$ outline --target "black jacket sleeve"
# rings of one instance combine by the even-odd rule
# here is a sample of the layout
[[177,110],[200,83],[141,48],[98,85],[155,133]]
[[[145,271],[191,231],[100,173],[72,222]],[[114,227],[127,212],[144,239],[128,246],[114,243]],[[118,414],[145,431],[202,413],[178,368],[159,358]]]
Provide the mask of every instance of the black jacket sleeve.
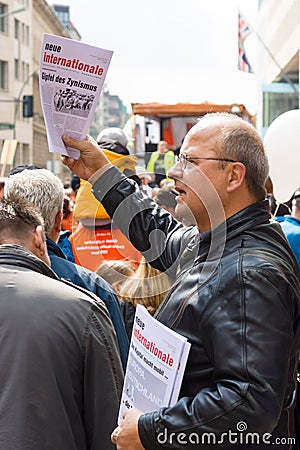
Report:
[[[112,167],[99,178],[93,186],[93,192],[97,200],[101,202],[112,219],[116,222],[123,233],[131,242],[155,268],[163,271],[170,270],[169,276],[174,275],[176,271],[176,264],[173,263],[178,260],[178,256],[184,248],[184,240],[182,240],[182,226],[173,216],[163,209],[158,206],[155,202],[141,191],[135,182],[125,177],[116,167]],[[176,244],[170,245],[175,236]],[[175,233],[179,231],[178,235]]]

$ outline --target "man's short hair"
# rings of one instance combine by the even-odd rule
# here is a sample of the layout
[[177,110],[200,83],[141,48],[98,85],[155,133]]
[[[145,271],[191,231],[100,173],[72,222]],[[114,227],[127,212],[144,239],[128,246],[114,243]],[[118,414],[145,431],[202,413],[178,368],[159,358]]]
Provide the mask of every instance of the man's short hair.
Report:
[[8,197],[12,195],[16,197],[24,199],[31,203],[39,209],[45,222],[45,233],[49,234],[55,223],[55,218],[58,212],[63,210],[64,188],[62,181],[50,171],[46,169],[32,170],[26,169],[7,178],[4,189],[4,196]]
[[[199,119],[199,123],[206,120],[217,120],[219,124],[223,118],[223,125],[220,139],[216,143],[214,150],[220,158],[230,158],[243,163],[246,168],[245,182],[249,191],[257,200],[263,200],[266,196],[266,190],[265,185],[269,172],[269,165],[268,160],[261,137],[254,127],[238,116],[224,112],[220,113],[209,113],[203,116]],[[225,164],[223,161],[221,164]]]
[[0,198],[0,227],[1,231],[0,236],[0,246],[6,243],[7,238],[14,239],[17,244],[25,241],[31,232],[35,230],[38,225],[44,227],[44,221],[40,212],[34,205],[20,198],[18,198],[13,195],[7,198]]
[[25,170],[33,170],[42,169],[38,166],[34,165],[20,165],[12,168],[9,174],[9,176],[14,175],[14,174],[19,173]]

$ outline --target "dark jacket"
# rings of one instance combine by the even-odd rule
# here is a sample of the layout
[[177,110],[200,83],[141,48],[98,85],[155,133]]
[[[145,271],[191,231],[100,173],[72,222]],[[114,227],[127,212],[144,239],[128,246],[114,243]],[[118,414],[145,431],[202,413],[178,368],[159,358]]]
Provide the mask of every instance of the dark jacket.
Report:
[[135,307],[130,301],[126,300],[120,300],[120,305],[125,325],[126,332],[127,332],[128,339],[131,340],[132,331],[136,309]]
[[110,314],[112,322],[115,328],[119,345],[122,363],[124,370],[126,366],[128,354],[129,344],[121,312],[118,298],[110,285],[101,277],[95,273],[66,259],[66,257],[58,245],[53,241],[47,237],[47,247],[51,263],[52,270],[61,278],[70,281],[76,285],[81,287],[97,295],[102,300],[103,300]]
[[73,252],[72,245],[69,239],[70,234],[72,233],[68,230],[62,230],[60,233],[59,238],[57,242],[57,244],[63,252],[65,256],[66,259],[74,263],[75,263],[75,260]]
[[[162,449],[163,433],[167,430],[168,440],[172,439],[171,448],[193,449],[198,436],[199,448],[237,448],[228,438],[228,433],[241,431],[237,424],[243,422],[249,433],[259,433],[260,439],[256,446],[250,448],[264,448],[262,437],[266,433],[271,433],[270,443],[278,437],[286,437],[286,443],[276,448],[288,448],[287,439],[294,434],[294,403],[299,342],[300,321],[299,306],[300,294],[298,266],[279,224],[269,222],[268,201],[259,202],[244,209],[213,230],[201,234],[196,227],[183,228],[169,215],[141,193],[134,184],[124,178],[115,168],[110,168],[93,186],[94,193],[123,231],[128,234],[133,244],[152,260],[152,264],[160,270],[166,270],[177,279],[156,314],[156,318],[175,331],[187,337],[192,345],[182,385],[179,401],[171,408],[163,408],[155,412],[143,415],[139,420],[139,431],[143,446],[148,450]],[[209,439],[219,439],[219,446],[209,446],[206,433],[214,433]],[[239,448],[249,448],[244,442]]]
[[1,245],[0,250],[0,283],[1,287],[0,304],[0,359],[1,363],[0,378],[0,448],[4,450],[94,450],[115,448],[110,442],[110,434],[115,427],[123,378],[123,372],[118,352],[116,336],[104,303],[92,294],[87,294],[83,289],[72,286],[59,280],[51,269],[24,248],[13,245]]

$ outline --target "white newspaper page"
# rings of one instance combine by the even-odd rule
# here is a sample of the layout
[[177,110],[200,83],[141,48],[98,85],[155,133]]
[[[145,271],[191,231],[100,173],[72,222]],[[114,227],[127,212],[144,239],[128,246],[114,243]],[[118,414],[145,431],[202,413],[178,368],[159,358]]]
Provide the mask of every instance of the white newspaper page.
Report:
[[[186,356],[185,361],[181,364],[180,359],[183,354],[183,348],[187,342],[187,339],[162,324],[150,315],[143,306],[138,305],[136,310],[130,347],[121,400],[118,421],[120,425],[124,411],[134,407],[146,412],[150,412],[158,409],[164,406],[169,406],[171,398],[175,400],[174,386],[179,366],[184,373],[185,364],[187,359],[187,353],[184,352]],[[179,383],[176,383],[177,399],[180,388]]]
[[79,151],[70,147],[66,148],[61,138],[63,133],[82,141],[88,132],[111,59],[113,52],[85,44],[78,41],[49,34],[44,34],[41,53],[39,80],[41,103],[47,132],[49,151],[78,159]]
[[181,387],[183,377],[187,361],[191,345],[189,342],[185,342],[183,347],[177,372],[174,383],[173,390],[168,406],[172,406],[177,402],[179,394]]

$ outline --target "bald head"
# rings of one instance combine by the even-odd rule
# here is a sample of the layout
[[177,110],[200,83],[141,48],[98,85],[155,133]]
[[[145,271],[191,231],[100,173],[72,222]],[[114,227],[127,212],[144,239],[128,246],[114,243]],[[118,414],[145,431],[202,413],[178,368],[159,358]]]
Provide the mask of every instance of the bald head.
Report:
[[269,166],[267,157],[261,137],[253,126],[237,116],[229,113],[211,113],[202,117],[194,127],[192,127],[187,136],[191,136],[196,140],[201,134],[201,141],[203,144],[203,137],[205,149],[214,150],[219,158],[227,158],[243,163],[246,169],[245,181],[248,189],[251,194],[257,200],[262,200],[266,195],[265,185],[269,171]]

